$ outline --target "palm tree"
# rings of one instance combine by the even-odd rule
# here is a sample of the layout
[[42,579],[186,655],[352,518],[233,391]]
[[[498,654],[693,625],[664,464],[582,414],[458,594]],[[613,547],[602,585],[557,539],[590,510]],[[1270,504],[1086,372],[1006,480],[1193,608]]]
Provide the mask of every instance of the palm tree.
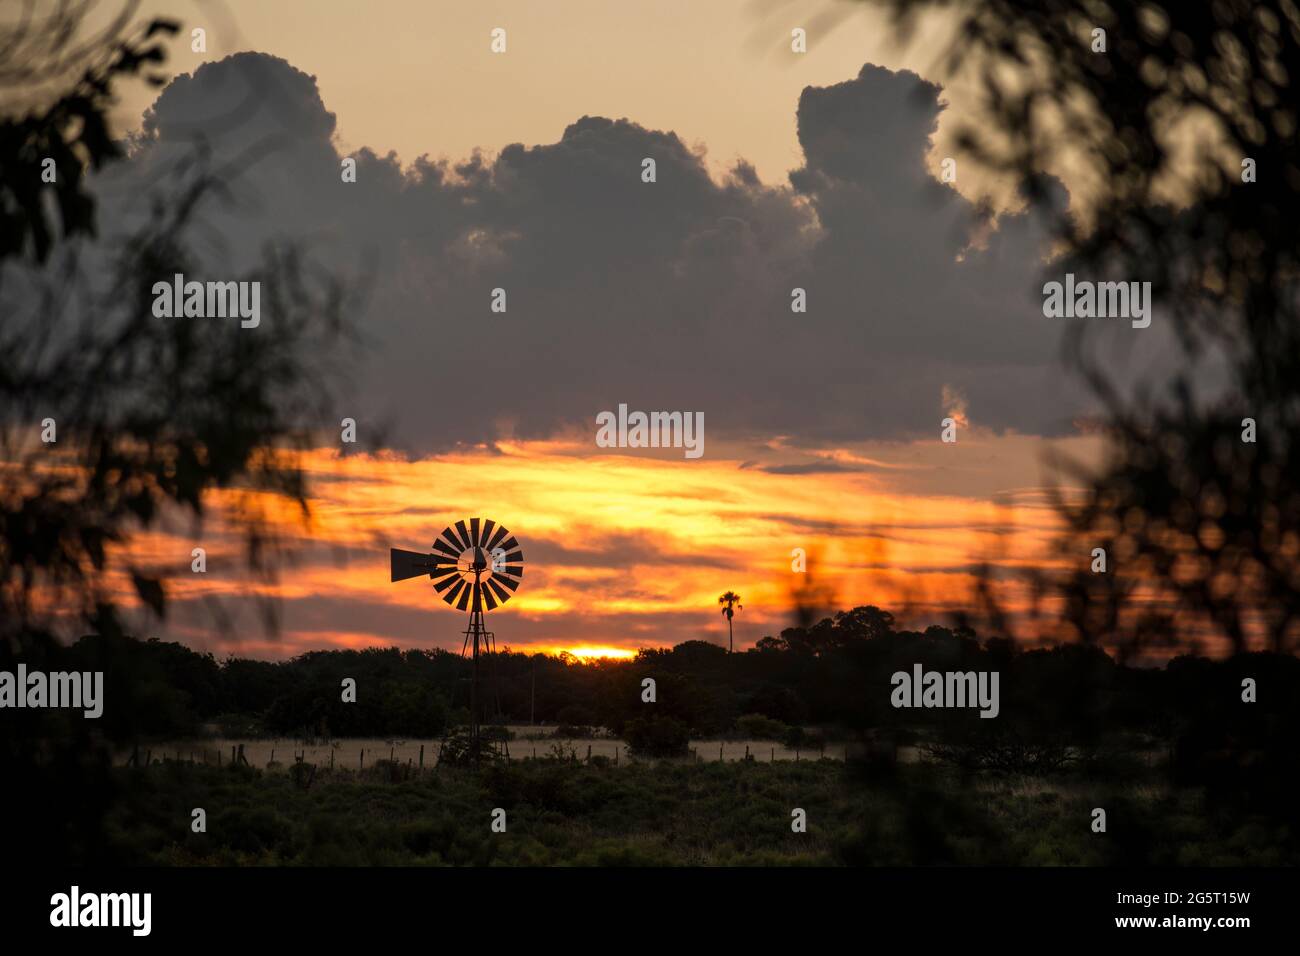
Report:
[[737,610],[743,610],[743,605],[740,604],[740,596],[732,591],[727,591],[718,598],[718,604],[723,605],[721,613],[728,619],[729,639],[729,653],[733,652],[732,631],[732,620]]

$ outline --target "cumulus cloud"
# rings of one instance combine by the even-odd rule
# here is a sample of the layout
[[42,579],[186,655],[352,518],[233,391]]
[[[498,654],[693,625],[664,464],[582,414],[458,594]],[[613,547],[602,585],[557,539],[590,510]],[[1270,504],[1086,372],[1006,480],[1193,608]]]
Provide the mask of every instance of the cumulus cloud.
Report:
[[[262,242],[279,236],[303,241],[319,263],[345,273],[372,262],[375,272],[362,324],[371,346],[355,376],[360,388],[339,413],[367,420],[392,419],[394,443],[419,452],[507,437],[540,438],[594,423],[596,414],[626,402],[630,408],[704,411],[710,437],[762,440],[781,433],[810,445],[937,434],[936,398],[946,387],[965,395],[973,422],[1039,434],[1065,430],[1080,411],[1081,396],[1061,388],[1057,365],[1060,325],[1042,317],[1039,287],[1047,240],[1032,210],[995,222],[927,172],[926,155],[943,106],[941,89],[915,75],[866,66],[854,80],[804,91],[794,116],[805,161],[786,184],[766,184],[742,161],[720,179],[711,177],[703,156],[670,132],[649,130],[628,119],[581,116],[553,143],[508,146],[497,155],[411,162],[356,149],[357,183],[342,183],[335,123],[312,78],[272,55],[243,52],[172,81],[149,111],[129,162],[102,179],[104,193],[124,211],[201,138],[230,180],[231,204],[206,211],[204,225],[225,240],[204,266],[219,278],[254,262]],[[507,312],[496,315],[488,308],[493,288],[506,289]],[[808,313],[791,312],[791,289],[807,289]],[[641,182],[644,158],[656,160],[657,183]]]

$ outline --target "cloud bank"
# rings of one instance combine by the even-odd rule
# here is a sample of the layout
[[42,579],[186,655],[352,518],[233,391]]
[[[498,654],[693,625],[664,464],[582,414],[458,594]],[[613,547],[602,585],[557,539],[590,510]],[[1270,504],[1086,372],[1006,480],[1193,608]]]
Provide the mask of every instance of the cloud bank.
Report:
[[[243,52],[177,78],[159,94],[132,146],[132,159],[100,178],[105,201],[121,222],[199,142],[228,179],[232,202],[204,210],[204,228],[220,238],[204,267],[219,279],[252,265],[263,241],[284,236],[305,244],[317,262],[340,273],[374,268],[362,324],[370,346],[333,418],[349,415],[363,425],[390,420],[394,445],[417,452],[594,427],[595,414],[624,402],[633,408],[702,410],[711,438],[763,441],[779,435],[806,446],[937,435],[946,393],[963,395],[971,420],[985,427],[1048,435],[1066,431],[1083,406],[1081,393],[1062,386],[1057,359],[1062,326],[1042,316],[1040,285],[1047,238],[1034,211],[1002,215],[995,222],[930,173],[926,159],[943,105],[941,88],[912,74],[866,65],[854,80],[804,91],[794,116],[805,161],[786,184],[764,184],[744,161],[714,180],[701,156],[671,132],[649,130],[628,119],[581,116],[554,143],[509,146],[496,155],[400,164],[395,156],[356,149],[357,182],[342,183],[335,123],[312,78],[272,55]],[[806,289],[807,313],[791,312],[791,290]],[[656,183],[641,181],[644,158],[656,160]],[[491,312],[493,289],[506,292],[507,312]]]

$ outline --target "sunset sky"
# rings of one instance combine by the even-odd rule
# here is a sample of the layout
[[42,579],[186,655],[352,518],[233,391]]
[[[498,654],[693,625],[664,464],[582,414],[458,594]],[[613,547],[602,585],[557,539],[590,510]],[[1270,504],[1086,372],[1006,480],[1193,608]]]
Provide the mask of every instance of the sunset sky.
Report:
[[[499,643],[526,650],[629,649],[727,637],[715,598],[729,588],[743,597],[734,628],[741,649],[789,624],[797,594],[826,611],[874,602],[921,628],[969,605],[977,564],[1011,570],[1044,561],[1055,520],[1046,498],[1048,450],[1095,461],[1086,392],[1060,368],[1060,324],[1042,316],[1040,290],[1052,251],[1037,214],[962,157],[955,183],[939,182],[940,161],[952,150],[953,120],[974,115],[972,86],[937,72],[947,22],[930,21],[906,49],[892,41],[879,15],[846,3],[750,2],[203,2],[143,4],[182,21],[165,89],[127,88],[115,113],[132,155],[97,180],[107,223],[128,223],[174,161],[203,139],[233,174],[233,202],[205,211],[204,277],[232,278],[255,264],[263,241],[290,236],[332,273],[365,283],[363,354],[339,377],[336,407],[323,410],[308,468],[315,481],[311,525],[286,524],[299,562],[268,590],[281,599],[278,637],[261,629],[249,598],[268,586],[244,579],[220,519],[135,541],[133,559],[171,573],[169,621],[141,628],[213,652],[278,657],[322,647],[459,647],[463,620],[421,580],[389,584],[386,548],[427,549],[444,525],[478,515],[505,523],[522,543],[526,575],[516,598],[489,618]],[[633,409],[704,412],[706,455],[597,448],[596,416],[623,403]],[[1167,341],[1157,329],[1121,346],[1124,363],[1157,359]],[[1064,165],[1055,202],[1077,205],[1087,182]],[[343,450],[332,422],[356,418],[359,442]],[[208,549],[208,574],[189,573],[191,547]],[[790,52],[791,28],[808,30],[808,53]],[[507,53],[490,52],[490,30],[508,29]],[[236,624],[228,633],[213,627],[213,600]],[[958,421],[957,443],[939,442],[943,417]],[[340,182],[342,158],[357,159],[357,183]],[[189,50],[193,26],[207,29],[207,52]],[[792,572],[792,549],[807,551],[810,574]],[[489,311],[494,288],[509,292],[507,313]],[[656,158],[657,182],[640,181],[642,157]],[[808,312],[791,312],[793,288],[806,289]]]
[[[500,518],[521,541],[525,559],[524,583],[510,603],[488,615],[500,642],[515,648],[582,653],[668,645],[692,638],[725,643],[726,625],[715,600],[728,587],[741,593],[744,609],[735,619],[737,645],[743,648],[789,624],[797,594],[824,611],[875,602],[918,626],[947,621],[947,612],[971,606],[974,564],[983,560],[1007,571],[1041,559],[1055,517],[1032,485],[983,494],[1018,457],[1027,470],[1034,468],[1032,440],[970,437],[949,465],[937,460],[947,452],[915,443],[885,449],[896,460],[877,471],[779,474],[722,457],[688,463],[593,453],[586,447],[550,442],[503,443],[493,451],[469,450],[410,461],[386,456],[340,456],[324,449],[308,458],[318,491],[308,529],[282,509],[297,559],[276,587],[261,586],[243,576],[238,541],[223,536],[218,523],[199,532],[158,535],[133,547],[133,557],[172,574],[172,632],[194,646],[255,656],[277,656],[312,648],[400,645],[457,647],[463,615],[442,604],[425,578],[390,584],[386,545],[426,551],[445,525],[472,515]],[[279,636],[265,635],[247,595],[260,589],[278,596],[283,617]],[[236,620],[235,639],[216,633],[206,602],[214,596]],[[192,541],[207,549],[208,574],[188,573]],[[808,554],[808,574],[793,571],[795,547]],[[946,481],[978,492],[966,495],[942,491]],[[843,449],[826,461],[862,460]],[[1011,587],[1004,593],[1013,603],[1024,597]]]

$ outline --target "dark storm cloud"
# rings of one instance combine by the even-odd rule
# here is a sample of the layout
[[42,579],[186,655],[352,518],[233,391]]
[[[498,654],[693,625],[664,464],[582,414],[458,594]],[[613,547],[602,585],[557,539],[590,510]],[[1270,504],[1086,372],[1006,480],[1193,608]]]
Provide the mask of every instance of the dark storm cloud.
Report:
[[[629,120],[582,116],[553,144],[509,146],[493,159],[477,155],[458,163],[423,159],[403,169],[394,157],[356,150],[357,183],[342,184],[334,121],[311,78],[275,57],[247,52],[204,66],[166,87],[148,114],[130,164],[103,180],[104,194],[124,212],[203,136],[230,180],[232,204],[205,210],[204,226],[225,239],[206,267],[218,279],[255,262],[261,242],[279,235],[305,241],[317,261],[345,275],[370,261],[376,269],[363,325],[371,346],[355,377],[359,387],[330,412],[357,417],[363,427],[390,418],[394,444],[420,451],[505,437],[545,437],[574,424],[594,431],[597,412],[618,408],[703,411],[708,435],[757,439],[781,433],[804,445],[936,433],[944,385],[958,390],[978,424],[1042,433],[1061,431],[1079,410],[1078,398],[1063,392],[1055,364],[1061,326],[1041,315],[1040,271],[1046,245],[1034,214],[1004,215],[973,249],[969,240],[985,224],[974,206],[926,172],[926,154],[941,111],[940,88],[913,75],[867,66],[855,80],[803,92],[795,117],[806,161],[786,186],[764,185],[744,162],[719,181],[709,177],[703,158],[672,133],[648,130]],[[789,295],[795,285],[807,289],[809,313],[792,314]],[[489,311],[491,292],[506,289],[507,313]],[[657,183],[641,182],[642,159],[657,163]]]

